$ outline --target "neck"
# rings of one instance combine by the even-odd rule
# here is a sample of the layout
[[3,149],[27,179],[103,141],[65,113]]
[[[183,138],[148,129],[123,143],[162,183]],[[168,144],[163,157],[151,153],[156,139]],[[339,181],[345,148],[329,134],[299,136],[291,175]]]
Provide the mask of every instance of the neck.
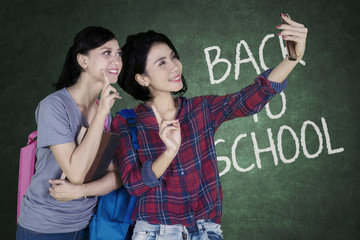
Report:
[[74,100],[80,108],[84,108],[82,107],[88,108],[92,106],[95,103],[98,96],[103,86],[101,83],[92,81],[84,76],[84,74],[81,74],[79,78],[75,84],[70,87],[66,88]]
[[177,111],[178,103],[176,99],[170,94],[167,95],[159,96],[152,99],[144,103],[149,107],[154,106],[155,106],[159,112],[163,119],[167,120],[171,120],[175,119]]
[[69,93],[79,108],[83,116],[90,125],[97,111],[98,107],[96,100],[103,86],[102,82],[91,81],[91,79],[86,78],[82,74],[76,83],[67,89]]

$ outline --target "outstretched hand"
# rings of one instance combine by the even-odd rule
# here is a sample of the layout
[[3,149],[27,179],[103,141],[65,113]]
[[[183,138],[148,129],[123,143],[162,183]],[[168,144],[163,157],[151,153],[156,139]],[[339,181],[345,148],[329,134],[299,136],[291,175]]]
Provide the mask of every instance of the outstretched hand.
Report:
[[295,51],[298,58],[300,60],[303,56],[305,51],[306,41],[308,30],[303,24],[296,22],[291,19],[289,15],[281,14],[282,19],[289,24],[282,24],[276,27],[279,29],[283,29],[282,30],[278,35],[282,36],[284,40],[294,41],[295,43]]
[[157,121],[159,125],[159,136],[166,146],[168,151],[174,155],[178,153],[181,143],[181,133],[179,120],[164,120],[155,106],[152,106],[153,111],[155,115]]

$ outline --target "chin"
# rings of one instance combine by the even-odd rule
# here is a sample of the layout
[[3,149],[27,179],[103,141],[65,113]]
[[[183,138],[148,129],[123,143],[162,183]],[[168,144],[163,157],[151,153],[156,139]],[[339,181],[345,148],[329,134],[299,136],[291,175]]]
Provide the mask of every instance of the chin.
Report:
[[113,77],[109,78],[110,85],[111,84],[115,84],[117,82],[118,78],[119,77]]
[[175,88],[174,88],[173,92],[177,92],[181,90],[183,87],[182,81],[179,85],[180,86],[178,86]]

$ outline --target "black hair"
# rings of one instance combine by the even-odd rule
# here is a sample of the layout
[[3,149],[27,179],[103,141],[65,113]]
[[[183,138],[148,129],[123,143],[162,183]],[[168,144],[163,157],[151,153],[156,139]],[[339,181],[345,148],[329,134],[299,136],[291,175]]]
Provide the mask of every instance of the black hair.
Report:
[[58,81],[54,86],[57,91],[65,87],[70,87],[76,83],[81,73],[82,69],[77,60],[77,54],[87,54],[91,50],[101,46],[110,40],[115,39],[115,35],[110,31],[102,27],[92,26],[88,26],[75,35],[74,39],[73,44],[68,51],[64,64],[62,72],[60,77]]
[[[149,51],[152,46],[156,43],[164,43],[168,45],[170,49],[174,52],[176,58],[180,59],[179,55],[176,49],[168,37],[162,33],[158,33],[152,30],[145,32],[141,32],[137,34],[133,35],[128,35],[126,41],[125,45],[121,48],[122,52],[122,56],[123,64],[122,70],[118,78],[118,83],[121,88],[137,100],[146,101],[151,99],[152,97],[148,88],[140,85],[135,79],[135,74],[141,74],[145,73],[146,64]],[[174,95],[183,95],[187,90],[187,85],[184,77],[182,74],[181,78],[182,78],[183,87],[180,91],[171,93]]]

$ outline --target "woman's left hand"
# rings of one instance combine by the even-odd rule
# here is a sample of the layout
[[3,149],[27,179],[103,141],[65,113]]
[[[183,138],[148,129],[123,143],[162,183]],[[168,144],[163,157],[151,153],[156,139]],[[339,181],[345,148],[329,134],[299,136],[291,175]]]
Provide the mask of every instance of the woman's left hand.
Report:
[[64,201],[68,201],[80,198],[86,196],[86,186],[83,185],[85,184],[73,184],[67,180],[55,179],[57,180],[48,180],[51,185],[49,189],[50,193],[51,196],[57,200],[62,202]]
[[289,24],[284,24],[277,26],[278,29],[282,29],[284,31],[281,31],[278,35],[282,36],[284,40],[293,41],[295,42],[295,51],[299,61],[303,56],[305,51],[306,41],[308,30],[303,24],[291,20],[289,15],[281,14],[282,19]]

